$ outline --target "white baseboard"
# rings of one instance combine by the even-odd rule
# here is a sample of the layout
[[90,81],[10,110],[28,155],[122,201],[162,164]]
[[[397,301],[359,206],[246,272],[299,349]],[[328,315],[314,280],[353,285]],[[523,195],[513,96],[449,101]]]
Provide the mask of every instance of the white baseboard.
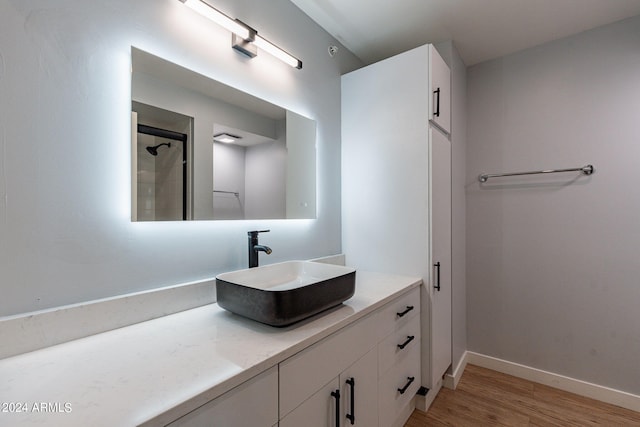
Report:
[[456,389],[468,362],[467,357],[468,352],[465,352],[459,361],[452,374],[445,374],[443,382],[443,387],[454,390]]
[[507,374],[552,387],[636,411],[640,411],[640,396],[583,381],[534,368],[485,355],[468,351],[462,359],[467,363],[490,369]]

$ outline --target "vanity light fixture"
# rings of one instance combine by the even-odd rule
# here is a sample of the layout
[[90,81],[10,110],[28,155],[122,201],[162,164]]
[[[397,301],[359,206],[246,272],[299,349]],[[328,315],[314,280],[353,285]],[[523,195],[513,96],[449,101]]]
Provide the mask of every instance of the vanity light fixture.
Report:
[[214,135],[213,139],[217,142],[226,143],[228,144],[233,143],[240,139],[242,139],[242,137],[234,135],[227,133],[221,133]]
[[279,59],[289,65],[298,69],[302,69],[302,62],[282,49],[257,34],[256,30],[243,23],[242,21],[233,19],[214,8],[203,0],[179,0],[193,10],[206,17],[226,29],[232,33],[232,47],[241,53],[251,58],[257,56],[257,47]]
[[302,69],[302,62],[277,46],[273,44],[267,40],[256,34],[254,44],[259,48],[267,52],[289,65],[298,69]]

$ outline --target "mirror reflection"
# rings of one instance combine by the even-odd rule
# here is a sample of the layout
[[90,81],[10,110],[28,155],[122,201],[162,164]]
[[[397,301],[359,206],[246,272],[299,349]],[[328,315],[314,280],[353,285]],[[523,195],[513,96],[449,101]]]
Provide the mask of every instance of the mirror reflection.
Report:
[[136,48],[132,49],[132,221],[279,219],[307,219],[316,217],[316,122]]

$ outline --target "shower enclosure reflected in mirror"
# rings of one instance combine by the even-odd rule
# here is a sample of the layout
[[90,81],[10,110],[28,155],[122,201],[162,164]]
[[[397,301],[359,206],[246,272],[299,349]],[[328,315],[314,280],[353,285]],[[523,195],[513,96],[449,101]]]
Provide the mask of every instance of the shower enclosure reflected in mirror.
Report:
[[280,219],[307,219],[316,217],[316,125],[314,121],[136,48],[132,48],[132,221]]
[[134,216],[137,221],[168,221],[188,219],[190,214],[190,200],[188,186],[189,167],[188,154],[190,150],[187,145],[191,127],[191,118],[140,103],[133,101],[132,123],[136,124],[132,130],[132,165],[136,181],[132,199]]

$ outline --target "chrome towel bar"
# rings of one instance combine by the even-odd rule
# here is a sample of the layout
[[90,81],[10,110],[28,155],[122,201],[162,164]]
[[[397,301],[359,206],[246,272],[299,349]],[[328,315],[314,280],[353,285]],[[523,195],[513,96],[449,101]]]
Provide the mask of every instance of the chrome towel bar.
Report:
[[551,173],[572,172],[577,171],[581,172],[585,175],[592,175],[595,171],[594,166],[589,164],[585,166],[577,168],[559,169],[542,170],[538,171],[518,172],[511,173],[491,174],[480,174],[478,177],[479,182],[483,183],[488,181],[489,178],[512,176],[526,175],[543,174]]
[[237,197],[239,197],[239,192],[229,191],[217,190],[213,190],[213,193],[231,194],[232,194]]

